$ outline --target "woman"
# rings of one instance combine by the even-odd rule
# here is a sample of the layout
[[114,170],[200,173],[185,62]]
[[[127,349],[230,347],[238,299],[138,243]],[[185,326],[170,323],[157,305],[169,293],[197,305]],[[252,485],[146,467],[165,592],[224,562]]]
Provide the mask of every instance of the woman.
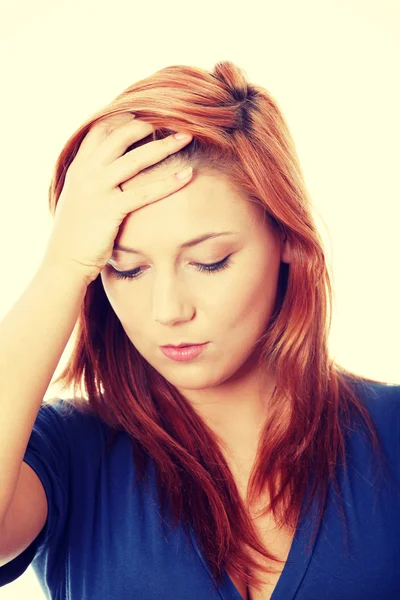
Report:
[[[244,73],[229,61],[217,64],[213,73],[186,66],[168,67],[129,88],[80,127],[66,144],[57,161],[48,199],[55,222],[42,264],[23,297],[2,323],[2,397],[14,399],[3,408],[7,446],[2,451],[7,466],[0,509],[2,528],[0,586],[14,580],[32,563],[44,590],[53,598],[219,599],[398,598],[400,593],[398,452],[400,415],[400,388],[357,376],[337,364],[328,354],[331,289],[322,243],[311,214],[311,206],[292,138],[276,103],[266,89],[246,81]],[[79,313],[75,344],[69,363],[57,381],[73,386],[74,399],[42,403],[42,398]],[[190,177],[179,181],[174,174],[192,166]],[[35,341],[35,360],[26,354],[30,339]],[[190,133],[189,139],[175,140],[175,131]],[[24,378],[16,376],[21,368],[32,361]]]

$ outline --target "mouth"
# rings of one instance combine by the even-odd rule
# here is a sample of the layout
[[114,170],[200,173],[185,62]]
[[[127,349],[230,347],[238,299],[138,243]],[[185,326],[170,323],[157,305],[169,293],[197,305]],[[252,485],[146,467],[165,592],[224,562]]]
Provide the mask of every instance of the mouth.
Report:
[[160,347],[165,348],[174,348],[178,349],[179,348],[183,348],[191,346],[196,346],[203,345],[206,343],[183,343],[179,345],[165,345]]

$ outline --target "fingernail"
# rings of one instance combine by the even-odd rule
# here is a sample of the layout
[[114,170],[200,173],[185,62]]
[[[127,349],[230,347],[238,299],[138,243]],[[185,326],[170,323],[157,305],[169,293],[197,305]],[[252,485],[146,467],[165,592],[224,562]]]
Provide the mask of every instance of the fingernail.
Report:
[[188,140],[192,138],[192,134],[182,133],[181,132],[179,133],[174,134],[174,137],[178,140]]
[[192,172],[192,167],[190,167],[178,173],[177,172],[176,176],[178,179],[183,180],[190,177],[190,176]]

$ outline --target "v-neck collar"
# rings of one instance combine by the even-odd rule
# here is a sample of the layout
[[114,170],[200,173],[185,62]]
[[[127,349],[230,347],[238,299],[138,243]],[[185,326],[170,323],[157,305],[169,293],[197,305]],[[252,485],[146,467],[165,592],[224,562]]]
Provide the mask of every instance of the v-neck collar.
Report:
[[[314,497],[307,512],[299,522],[289,552],[288,557],[272,595],[270,600],[292,600],[294,597],[308,569],[311,560],[321,527],[321,523],[319,524],[317,533],[310,551],[308,553],[308,546],[314,530],[314,521],[311,517],[318,508],[316,499]],[[242,597],[226,571],[223,574],[222,584],[218,589],[220,597],[224,600],[242,600]],[[212,579],[212,575],[207,562],[202,554],[192,527],[190,527],[190,535],[195,549],[200,559],[210,578]],[[302,505],[302,512],[305,505],[305,498]]]

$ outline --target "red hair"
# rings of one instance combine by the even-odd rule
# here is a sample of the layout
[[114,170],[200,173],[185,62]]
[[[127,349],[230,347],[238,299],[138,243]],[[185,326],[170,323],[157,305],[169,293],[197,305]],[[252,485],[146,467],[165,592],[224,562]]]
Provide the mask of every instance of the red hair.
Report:
[[[193,134],[193,142],[147,171],[173,161],[226,177],[252,201],[262,206],[271,222],[286,233],[291,249],[291,263],[281,263],[276,306],[266,329],[255,350],[266,372],[275,372],[277,384],[270,402],[270,417],[265,427],[255,470],[249,488],[249,503],[257,499],[266,488],[269,492],[271,509],[275,518],[295,531],[306,494],[305,511],[314,497],[320,497],[318,525],[322,518],[329,482],[334,481],[337,492],[336,467],[340,461],[346,467],[345,442],[352,416],[356,415],[364,422],[375,450],[379,453],[379,439],[370,417],[352,383],[381,383],[354,374],[339,366],[328,354],[328,336],[331,324],[332,289],[322,243],[311,214],[311,205],[293,140],[276,102],[264,88],[248,82],[242,70],[227,61],[216,64],[213,72],[186,66],[169,66],[134,84],[82,125],[66,144],[57,160],[49,191],[49,206],[53,217],[64,182],[66,172],[88,130],[99,120],[122,113],[134,113],[137,118],[152,124],[156,131],[127,150],[182,129]],[[262,581],[256,574],[262,563],[255,560],[250,548],[269,560],[275,557],[260,542],[220,448],[220,441],[185,398],[141,356],[129,339],[109,303],[99,275],[88,287],[77,323],[75,343],[69,362],[56,381],[80,391],[89,409],[112,428],[113,434],[122,429],[130,435],[139,481],[145,478],[148,457],[155,462],[162,512],[167,498],[176,524],[181,521],[188,533],[190,526],[194,531],[217,584],[221,584],[224,568],[255,587]]]

